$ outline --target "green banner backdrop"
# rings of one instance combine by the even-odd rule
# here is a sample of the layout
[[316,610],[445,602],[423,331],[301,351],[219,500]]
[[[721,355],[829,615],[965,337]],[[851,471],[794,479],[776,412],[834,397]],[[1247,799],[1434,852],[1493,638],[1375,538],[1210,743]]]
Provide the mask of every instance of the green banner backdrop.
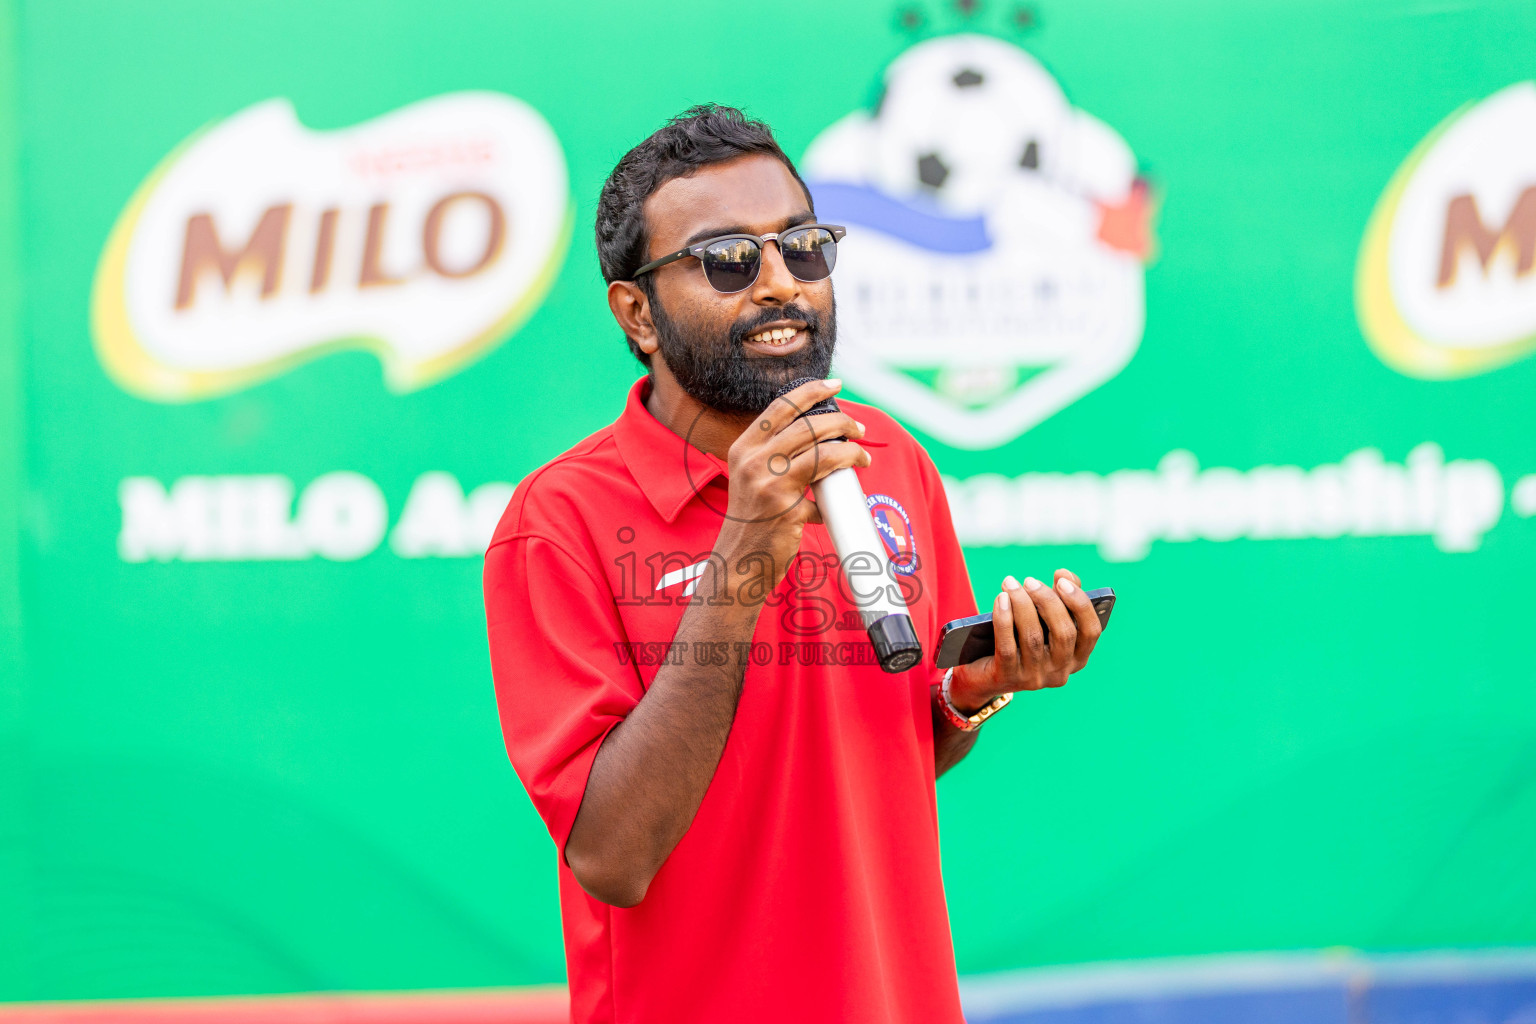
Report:
[[251,5],[10,0],[0,51],[0,1000],[526,984],[563,977],[553,849],[502,752],[486,655],[478,554],[517,479],[616,416],[637,369],[608,315],[590,237],[597,189],[617,157],[670,115],[705,99],[738,104],[773,123],[831,219],[850,226],[839,272],[840,370],[852,392],[906,421],[945,473],[977,591],[1065,564],[1121,601],[1093,667],[1065,689],[1020,700],[939,788],[947,885],[960,970],[1231,950],[1460,947],[1536,943],[1536,690],[1531,684],[1536,458],[1529,439],[1536,336],[1536,7],[1510,0],[1431,8],[1409,3],[868,2],[804,5],[273,2]]

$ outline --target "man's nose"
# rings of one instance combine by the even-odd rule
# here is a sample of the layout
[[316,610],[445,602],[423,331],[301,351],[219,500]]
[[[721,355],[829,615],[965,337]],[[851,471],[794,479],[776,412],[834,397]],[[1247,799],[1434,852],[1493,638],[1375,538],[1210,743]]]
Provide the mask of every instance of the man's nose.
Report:
[[774,239],[764,244],[760,272],[753,286],[752,301],[762,305],[788,305],[800,296],[800,282],[791,275],[783,258],[778,241]]

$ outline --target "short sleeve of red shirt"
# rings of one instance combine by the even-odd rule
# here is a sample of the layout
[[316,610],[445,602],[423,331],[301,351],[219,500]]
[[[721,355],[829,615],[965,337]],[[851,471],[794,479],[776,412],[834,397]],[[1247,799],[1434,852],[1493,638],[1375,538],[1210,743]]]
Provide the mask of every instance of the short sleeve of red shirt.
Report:
[[[513,530],[498,539],[486,553],[485,590],[490,648],[504,736],[511,761],[562,855],[582,799],[593,759],[606,735],[638,703],[643,691],[634,669],[624,663],[614,642],[624,634],[608,584],[568,551],[575,541]],[[525,491],[513,499],[518,506],[529,499]]]

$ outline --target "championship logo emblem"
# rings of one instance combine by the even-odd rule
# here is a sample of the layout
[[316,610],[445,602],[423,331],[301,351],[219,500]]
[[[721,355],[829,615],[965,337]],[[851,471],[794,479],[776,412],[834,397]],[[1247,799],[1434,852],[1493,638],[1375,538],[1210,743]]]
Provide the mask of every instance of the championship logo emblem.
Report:
[[904,575],[912,575],[917,569],[915,539],[910,520],[903,506],[892,497],[882,494],[875,494],[866,497],[866,503],[877,532],[885,547],[894,570]]
[[424,100],[356,126],[329,131],[307,130],[283,98],[261,102],[195,135],[167,157],[140,187],[118,219],[102,255],[93,287],[91,321],[97,354],[111,378],[132,394],[158,401],[195,401],[238,390],[337,349],[363,349],[379,357],[390,389],[410,392],[456,372],[513,333],[541,303],[563,261],[572,227],[566,164],[557,138],[538,112],[509,95],[467,91]]
[[1415,148],[1388,184],[1371,217],[1362,242],[1356,274],[1356,307],[1366,341],[1385,364],[1407,375],[1427,379],[1457,378],[1493,370],[1536,352],[1536,132],[1536,82],[1514,84],[1451,115]]
[[1116,375],[1134,355],[1144,328],[1144,266],[1151,248],[1149,191],[1128,145],[1111,127],[1069,104],[1059,84],[1041,64],[1019,47],[988,35],[960,33],[911,46],[886,69],[882,97],[873,111],[854,111],[816,136],[801,162],[820,216],[858,231],[839,252],[837,287],[839,324],[838,373],[859,390],[948,445],[982,450],[1005,444]]

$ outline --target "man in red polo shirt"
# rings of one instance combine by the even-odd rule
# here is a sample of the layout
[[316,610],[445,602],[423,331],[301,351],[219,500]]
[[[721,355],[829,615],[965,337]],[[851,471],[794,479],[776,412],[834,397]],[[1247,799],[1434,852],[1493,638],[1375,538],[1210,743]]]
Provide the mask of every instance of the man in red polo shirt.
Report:
[[[810,195],[767,127],[728,107],[690,109],[625,155],[608,179],[598,204],[597,243],[612,313],[648,373],[631,388],[621,417],[522,481],[486,552],[485,593],[494,677],[508,754],[557,845],[573,1021],[588,1024],[791,1021],[961,1022],[940,864],[934,780],[970,750],[980,715],[1018,690],[1060,685],[1087,661],[1100,627],[1075,575],[1058,569],[1053,585],[1007,578],[993,603],[998,653],[941,675],[931,664],[941,625],[976,608],[938,473],[918,442],[879,409],[846,401],[836,413],[797,418],[841,386],[826,378],[836,337],[831,273],[842,228],[816,223]],[[928,658],[907,672],[887,675],[873,662],[855,599],[807,487],[842,467],[856,468]],[[786,382],[815,378],[776,400]]]

